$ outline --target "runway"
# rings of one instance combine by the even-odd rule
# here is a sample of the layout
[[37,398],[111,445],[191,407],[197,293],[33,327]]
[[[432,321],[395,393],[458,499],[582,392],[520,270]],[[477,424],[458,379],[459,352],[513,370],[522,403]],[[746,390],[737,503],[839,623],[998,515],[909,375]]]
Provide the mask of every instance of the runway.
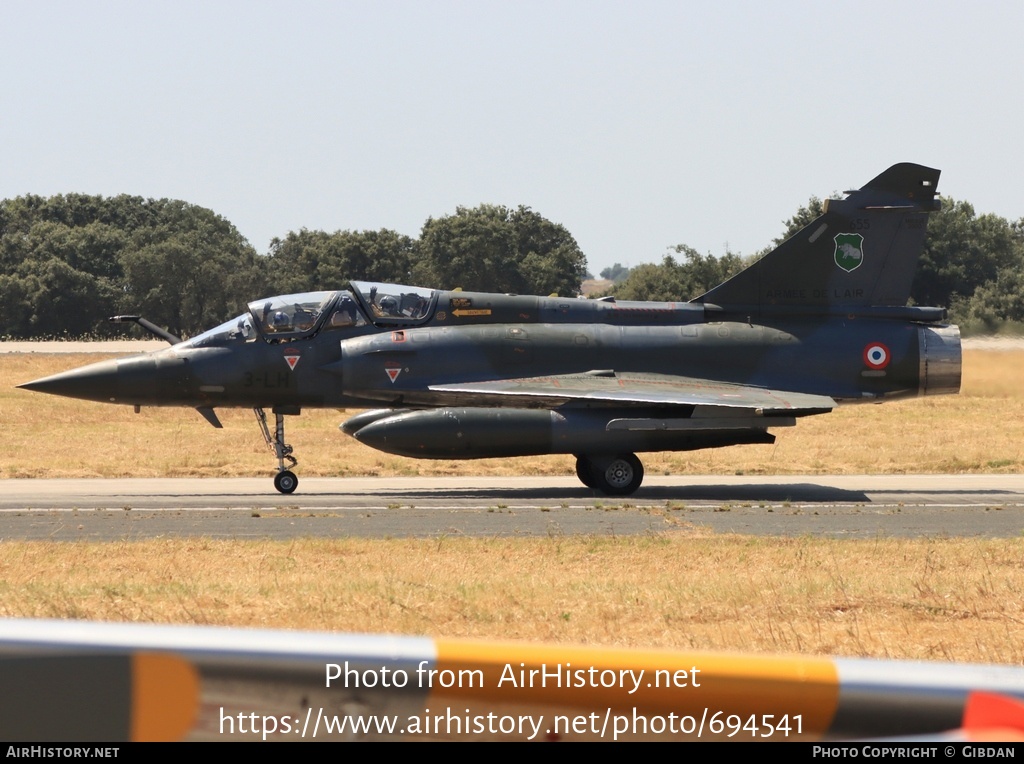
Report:
[[850,538],[899,537],[1016,537],[1024,531],[1024,475],[819,476],[700,476],[649,477],[636,495],[620,499],[601,497],[569,477],[353,478],[302,478],[296,494],[282,495],[273,490],[270,478],[0,480],[0,539],[120,541],[158,537],[202,537],[230,539],[333,537],[545,536],[576,534],[616,535],[687,532]]

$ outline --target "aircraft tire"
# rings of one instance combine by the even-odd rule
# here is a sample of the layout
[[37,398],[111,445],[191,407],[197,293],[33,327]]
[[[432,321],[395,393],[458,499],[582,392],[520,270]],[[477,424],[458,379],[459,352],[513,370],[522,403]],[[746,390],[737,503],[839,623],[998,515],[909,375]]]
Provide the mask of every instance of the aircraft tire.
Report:
[[580,455],[576,457],[576,474],[579,480],[587,487],[593,489],[597,488],[594,470],[594,466],[591,460],[585,456]]
[[274,486],[280,493],[287,494],[293,493],[296,489],[298,484],[298,480],[296,475],[290,471],[285,470],[278,473],[274,479]]
[[595,460],[593,472],[595,479],[595,489],[609,496],[623,496],[630,495],[638,489],[643,481],[644,471],[641,461],[632,452],[618,455],[609,459]]

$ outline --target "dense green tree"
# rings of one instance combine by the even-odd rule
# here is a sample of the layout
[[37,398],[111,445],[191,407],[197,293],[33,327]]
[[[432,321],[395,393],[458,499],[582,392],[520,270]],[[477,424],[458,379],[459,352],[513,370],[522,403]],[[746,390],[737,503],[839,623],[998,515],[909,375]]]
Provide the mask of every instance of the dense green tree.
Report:
[[1020,269],[1024,264],[1024,252],[1020,230],[1001,217],[994,214],[976,215],[972,204],[943,197],[941,210],[930,215],[924,250],[912,290],[912,298],[917,304],[948,306],[958,297],[970,297],[981,285],[996,281],[1002,271]]
[[228,221],[209,210],[182,202],[169,201],[165,204],[157,225],[141,230],[136,238],[134,247],[125,249],[121,254],[124,277],[124,308],[142,313],[153,322],[168,328],[172,333],[190,335],[210,326],[241,310],[246,303],[264,291],[264,277],[254,249]]
[[[28,260],[16,278],[17,284],[11,297],[21,296],[21,302],[5,303],[5,320],[10,320],[12,325],[6,329],[6,333],[28,336],[61,337],[77,334],[76,327],[80,327],[82,332],[94,330],[116,309],[118,296],[116,285],[109,280],[74,268],[61,259],[51,257],[44,260]],[[19,305],[18,312],[13,311],[13,305]]]
[[991,333],[1004,328],[1009,324],[1015,324],[1019,329],[1024,323],[1024,269],[1008,269],[1000,272],[997,278],[978,287],[969,298],[957,298],[953,301],[951,313],[954,320],[964,325],[967,330]]
[[419,244],[419,259],[413,268],[413,280],[422,285],[449,288],[461,287],[473,291],[494,291],[530,294],[577,295],[586,270],[586,259],[573,237],[562,225],[551,222],[524,205],[514,209],[496,205],[481,205],[472,209],[459,207],[453,215],[428,220],[423,227]]
[[701,254],[687,245],[681,244],[674,248],[675,253],[683,256],[683,262],[678,261],[672,254],[666,255],[660,264],[644,264],[633,267],[625,280],[613,288],[610,293],[618,299],[633,300],[684,301],[697,297],[741,270],[745,265],[744,258],[734,253],[728,252],[721,257]]
[[26,337],[39,336],[33,329],[34,302],[33,297],[35,290],[25,277],[0,272],[0,303],[3,307],[0,313],[0,337]]
[[610,267],[604,269],[599,273],[602,279],[610,280],[616,283],[620,283],[626,279],[630,272],[630,268],[616,262]]
[[510,222],[516,233],[516,252],[519,258],[519,270],[526,284],[524,292],[532,294],[556,294],[564,296],[577,296],[580,292],[581,284],[587,272],[585,256],[572,236],[564,226],[552,222],[527,207],[520,206],[509,214]]
[[175,200],[154,200],[124,195],[110,198],[69,193],[46,198],[30,195],[0,202],[0,297],[6,306],[0,322],[0,334],[19,336],[109,334],[116,331],[105,322],[109,315],[121,312],[141,313],[176,333],[192,333],[239,310],[255,291],[263,292],[265,281],[261,260],[232,224],[209,210]]
[[339,231],[332,233],[303,229],[298,232],[291,232],[283,239],[276,238],[271,242],[269,267],[274,292],[285,293],[343,288],[351,279],[405,283],[409,280],[416,244],[411,238],[387,229],[376,231]]

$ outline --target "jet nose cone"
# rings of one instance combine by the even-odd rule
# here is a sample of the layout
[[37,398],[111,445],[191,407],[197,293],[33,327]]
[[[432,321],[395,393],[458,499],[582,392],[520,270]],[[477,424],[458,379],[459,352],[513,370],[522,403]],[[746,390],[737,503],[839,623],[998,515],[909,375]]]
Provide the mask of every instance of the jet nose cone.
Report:
[[104,402],[116,400],[117,394],[118,369],[116,361],[104,361],[84,367],[53,375],[18,385],[19,388],[56,395]]
[[95,401],[142,405],[193,405],[197,402],[190,376],[188,361],[174,354],[146,354],[100,362],[19,385],[21,388],[50,394]]

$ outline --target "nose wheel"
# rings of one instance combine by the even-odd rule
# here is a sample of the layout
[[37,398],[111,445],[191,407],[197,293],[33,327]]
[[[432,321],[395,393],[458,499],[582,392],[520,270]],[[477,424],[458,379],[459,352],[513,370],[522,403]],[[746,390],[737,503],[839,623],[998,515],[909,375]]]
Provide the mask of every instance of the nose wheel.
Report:
[[287,494],[293,493],[297,487],[298,483],[297,476],[292,472],[288,470],[282,470],[274,477],[274,486],[280,493]]
[[284,415],[275,411],[275,431],[272,437],[268,424],[266,414],[262,408],[255,408],[254,411],[262,433],[267,444],[273,450],[278,461],[278,472],[274,479],[274,486],[280,493],[291,494],[296,490],[298,483],[298,477],[284,465],[288,461],[288,467],[293,467],[297,465],[297,460],[292,456],[293,450],[292,446],[284,442]]

